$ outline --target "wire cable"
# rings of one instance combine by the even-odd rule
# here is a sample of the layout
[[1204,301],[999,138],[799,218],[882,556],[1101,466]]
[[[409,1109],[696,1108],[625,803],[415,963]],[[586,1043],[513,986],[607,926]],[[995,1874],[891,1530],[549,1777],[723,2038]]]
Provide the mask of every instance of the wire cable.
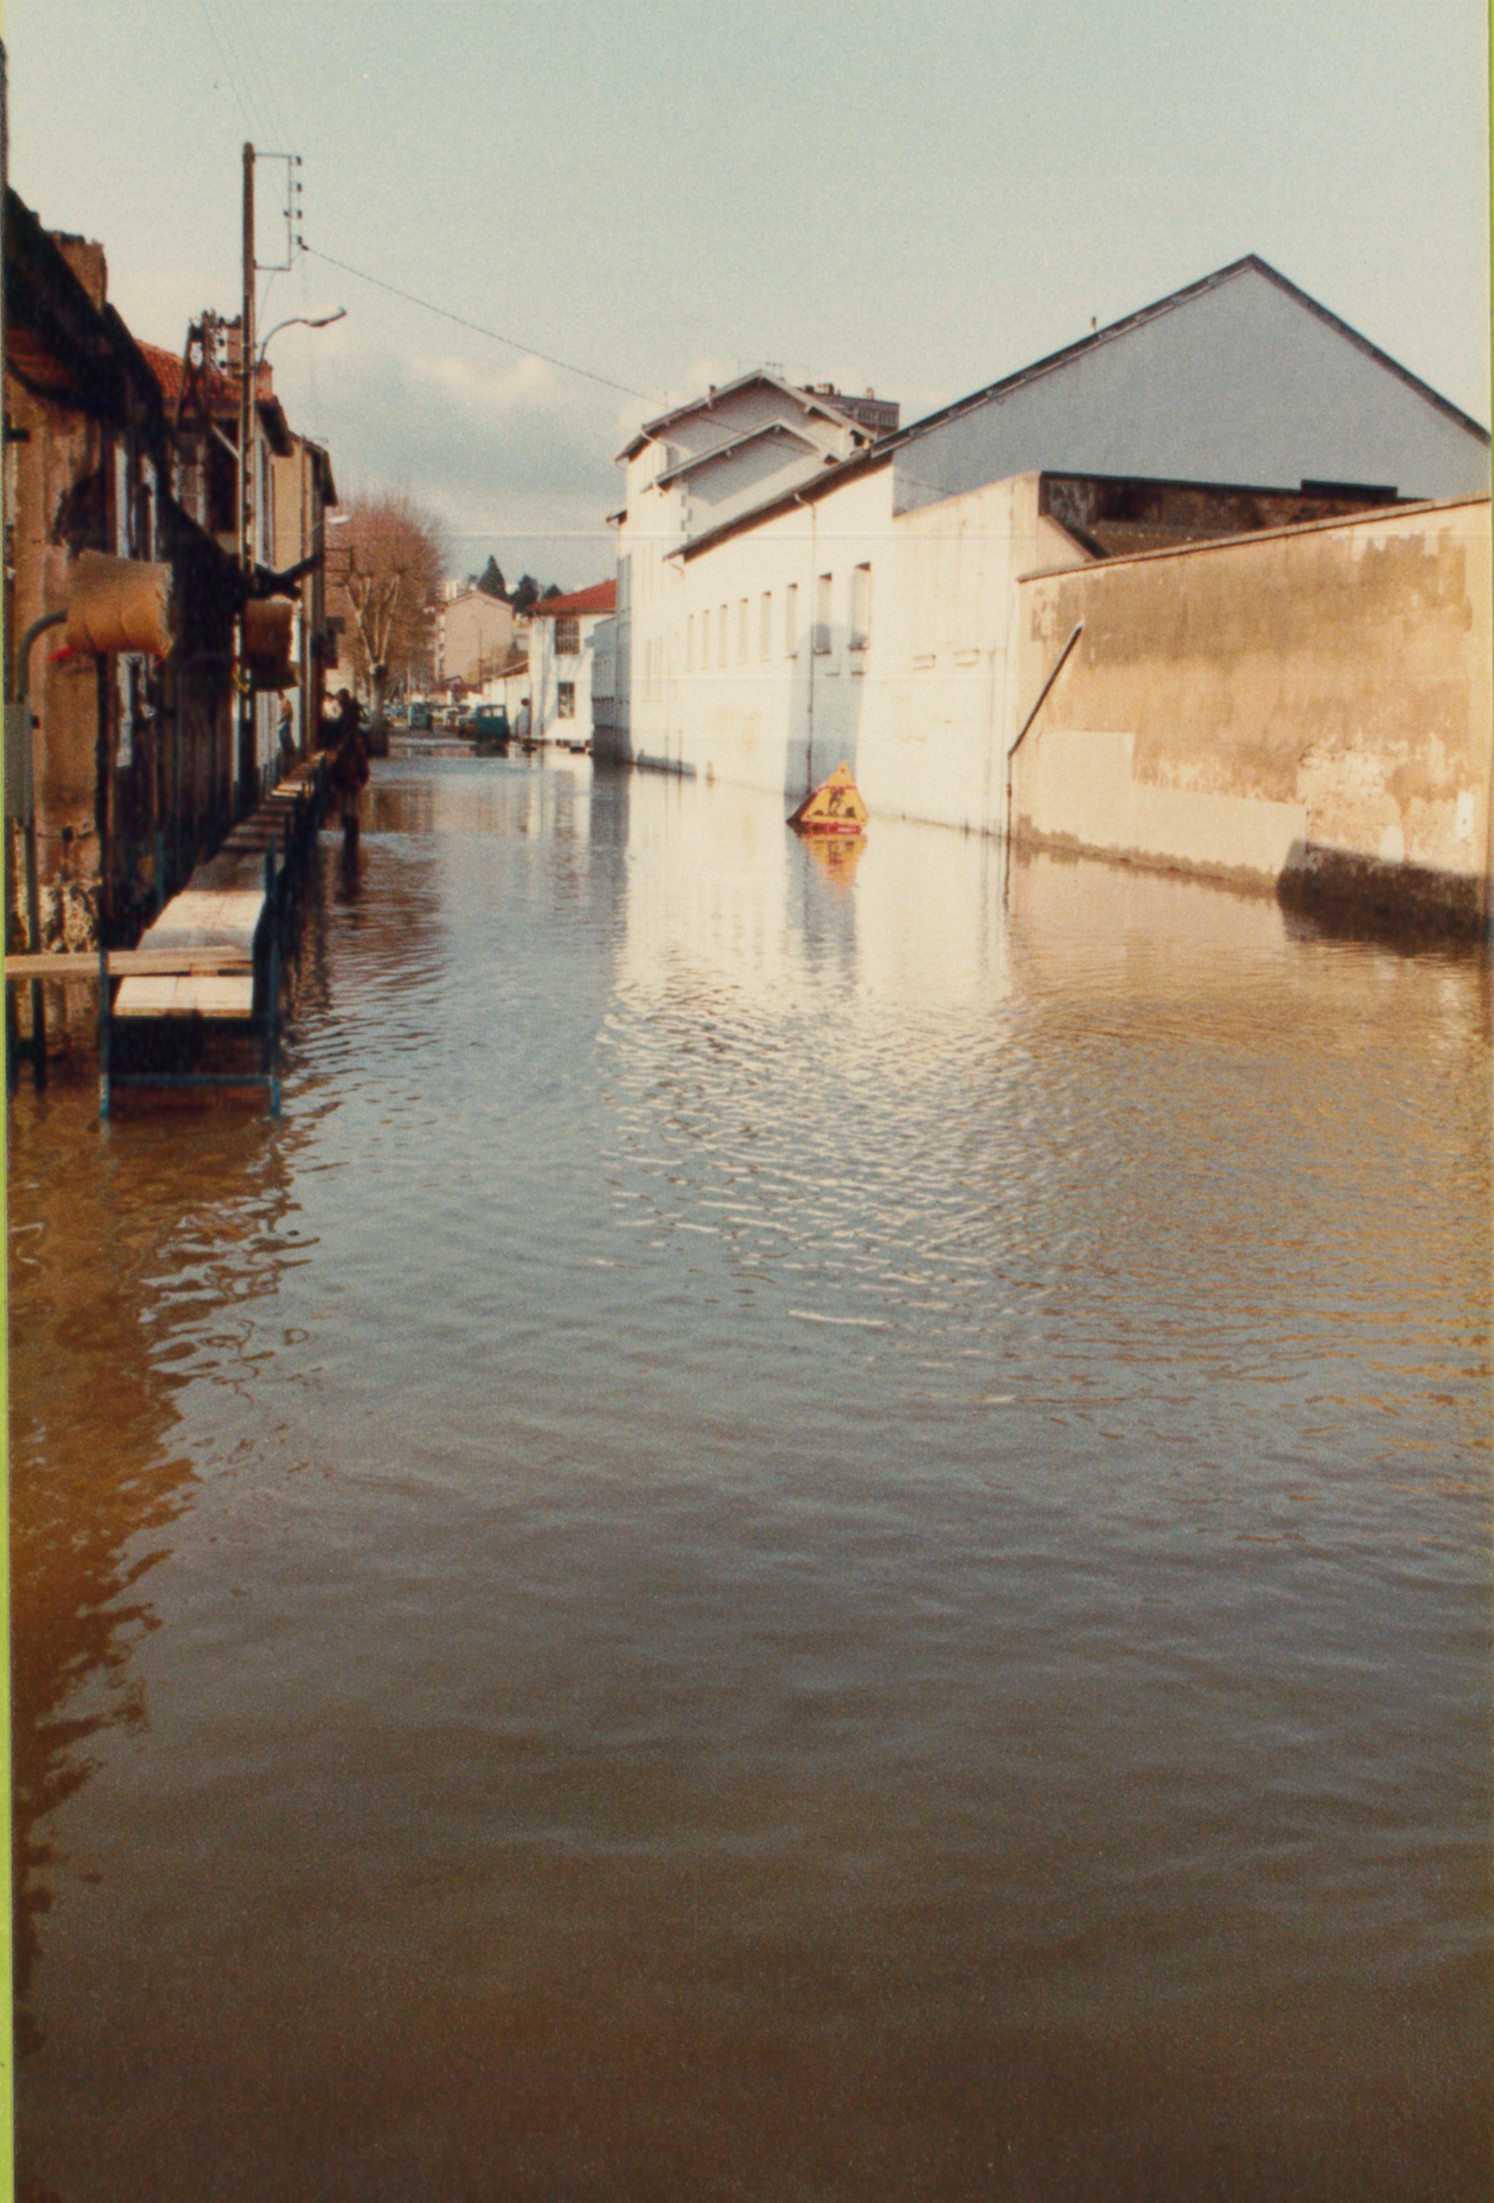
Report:
[[221,0],[227,15],[236,26],[247,58],[246,72],[259,88],[266,111],[277,134],[278,142],[287,146],[292,142],[273,77],[266,64],[244,5],[244,0]]
[[252,134],[257,128],[251,106],[240,78],[238,67],[225,40],[219,23],[206,0],[197,0],[199,14],[208,28],[221,65],[224,77],[245,126]]
[[440,317],[563,371],[645,402],[652,402],[650,394],[545,352],[409,292],[383,279],[358,268],[312,245],[303,245],[302,250],[355,277]]

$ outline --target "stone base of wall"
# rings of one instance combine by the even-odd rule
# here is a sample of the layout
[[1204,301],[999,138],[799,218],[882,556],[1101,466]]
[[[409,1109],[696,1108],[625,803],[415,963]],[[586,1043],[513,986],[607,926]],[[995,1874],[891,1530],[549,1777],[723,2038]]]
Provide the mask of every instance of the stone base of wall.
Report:
[[1404,863],[1395,863],[1303,844],[1293,850],[1277,883],[1277,895],[1284,908],[1309,917],[1331,932],[1372,935],[1377,938],[1478,940],[1488,933],[1490,918],[1483,880]]
[[1270,899],[1277,885],[1271,876],[1254,867],[1200,861],[1144,848],[1121,847],[1088,840],[1077,834],[1036,830],[1027,819],[1017,820],[1012,837],[1013,848],[1022,855],[1036,854],[1113,864],[1135,870],[1197,880],[1241,894]]
[[694,764],[663,756],[655,756],[641,751],[633,754],[628,761],[635,769],[661,772],[692,780],[697,777],[697,768]]

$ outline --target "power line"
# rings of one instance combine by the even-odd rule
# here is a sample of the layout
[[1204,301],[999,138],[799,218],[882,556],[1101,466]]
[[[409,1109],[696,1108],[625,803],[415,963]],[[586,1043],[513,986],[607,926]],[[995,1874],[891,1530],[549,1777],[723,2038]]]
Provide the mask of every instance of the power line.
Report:
[[313,246],[303,245],[302,250],[357,278],[449,321],[559,369],[629,396],[652,402],[650,394],[552,355],[415,295]]
[[231,92],[246,126],[253,134],[258,134],[258,125],[240,75],[239,68],[218,21],[206,0],[198,0],[198,10],[209,30]]
[[237,27],[248,59],[246,73],[261,89],[266,109],[282,144],[292,142],[271,73],[267,67],[241,0],[223,0],[226,12]]

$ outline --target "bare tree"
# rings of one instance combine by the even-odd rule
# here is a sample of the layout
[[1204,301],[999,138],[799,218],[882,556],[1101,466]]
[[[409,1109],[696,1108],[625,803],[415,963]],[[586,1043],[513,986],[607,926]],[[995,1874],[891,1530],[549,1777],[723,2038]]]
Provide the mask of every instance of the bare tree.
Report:
[[390,680],[408,682],[412,676],[429,677],[433,616],[439,604],[447,553],[441,521],[402,493],[355,497],[346,508],[346,524],[337,531],[342,538],[329,564],[329,589],[334,608],[342,613],[354,678],[369,691],[373,723],[383,721],[386,689]]

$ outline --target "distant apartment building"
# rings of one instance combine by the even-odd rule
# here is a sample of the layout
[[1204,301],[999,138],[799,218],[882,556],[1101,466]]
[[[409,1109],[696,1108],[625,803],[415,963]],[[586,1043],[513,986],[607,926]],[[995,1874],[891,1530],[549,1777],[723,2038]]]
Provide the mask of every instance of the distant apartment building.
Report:
[[596,629],[611,620],[617,605],[617,582],[609,580],[583,590],[541,601],[533,609],[529,652],[531,731],[534,740],[590,742],[592,738],[593,652]]
[[512,605],[473,586],[449,582],[436,619],[436,683],[442,687],[459,681],[466,689],[481,689],[512,654],[515,618]]

